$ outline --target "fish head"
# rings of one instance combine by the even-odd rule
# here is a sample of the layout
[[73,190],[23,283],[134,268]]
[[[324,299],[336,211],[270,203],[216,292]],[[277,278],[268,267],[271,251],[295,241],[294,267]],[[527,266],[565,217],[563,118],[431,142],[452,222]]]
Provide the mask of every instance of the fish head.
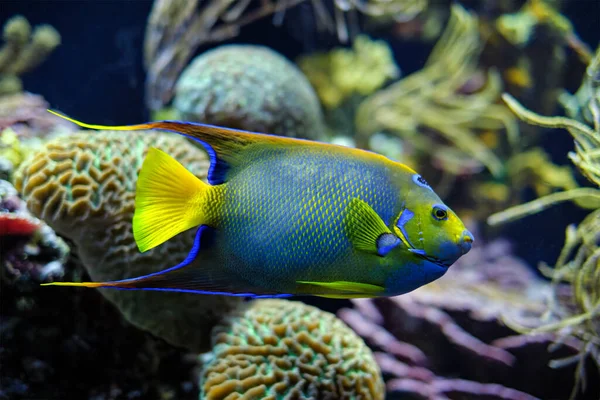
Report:
[[448,267],[465,254],[469,252],[474,241],[474,237],[454,211],[445,204],[420,175],[414,174],[413,179],[414,186],[409,190],[404,202],[403,206],[395,220],[394,227],[395,232],[408,248],[410,252],[417,256],[441,266]]

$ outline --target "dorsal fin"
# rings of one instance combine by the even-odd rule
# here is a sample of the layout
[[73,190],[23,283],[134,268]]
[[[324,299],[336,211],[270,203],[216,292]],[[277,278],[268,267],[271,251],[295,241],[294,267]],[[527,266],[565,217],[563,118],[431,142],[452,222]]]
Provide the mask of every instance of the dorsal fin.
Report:
[[244,156],[245,151],[251,146],[256,144],[267,145],[275,145],[280,147],[299,146],[307,146],[324,147],[331,151],[341,151],[347,153],[395,164],[410,173],[416,172],[404,164],[396,163],[381,155],[369,151],[297,138],[291,138],[263,133],[253,132],[198,123],[175,121],[159,121],[140,124],[121,126],[108,126],[84,123],[51,110],[47,110],[51,113],[76,124],[84,128],[100,130],[114,130],[131,131],[149,129],[159,129],[174,132],[192,139],[203,145],[209,155],[211,163],[208,173],[208,182],[213,185],[223,183],[228,169],[235,164],[235,160]]

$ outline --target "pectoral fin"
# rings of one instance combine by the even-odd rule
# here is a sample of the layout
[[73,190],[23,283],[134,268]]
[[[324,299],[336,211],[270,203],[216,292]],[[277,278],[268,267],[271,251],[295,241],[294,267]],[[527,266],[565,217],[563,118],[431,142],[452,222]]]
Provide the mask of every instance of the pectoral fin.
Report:
[[365,202],[357,198],[353,198],[348,206],[348,210],[345,221],[345,226],[347,234],[351,242],[356,249],[378,255],[383,257],[400,244],[401,240],[395,235],[390,230],[376,212]]
[[312,289],[310,294],[321,297],[345,299],[354,298],[368,298],[381,296],[385,289],[380,286],[369,284],[347,281],[324,282],[308,281],[297,281],[298,284],[308,285],[322,289],[323,293],[319,293],[319,290]]

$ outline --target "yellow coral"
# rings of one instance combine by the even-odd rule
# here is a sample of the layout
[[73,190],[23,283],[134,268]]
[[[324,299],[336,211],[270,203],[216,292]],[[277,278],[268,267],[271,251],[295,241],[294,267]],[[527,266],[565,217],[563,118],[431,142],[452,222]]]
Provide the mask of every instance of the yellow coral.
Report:
[[381,40],[371,40],[368,36],[358,35],[355,40],[352,49],[340,48],[335,49],[325,54],[315,54],[302,57],[298,60],[298,64],[316,90],[323,105],[328,108],[338,107],[344,100],[355,94],[366,96],[374,92],[390,80],[398,77],[399,71],[395,63],[392,52],[386,42]]
[[496,103],[500,98],[502,84],[499,74],[493,70],[488,71],[486,84],[475,91],[466,88],[486,79],[477,72],[478,57],[482,49],[482,41],[478,33],[478,18],[458,5],[452,5],[451,17],[443,34],[434,48],[423,69],[370,96],[361,103],[356,115],[357,143],[362,147],[367,147],[370,135],[382,130],[397,134],[406,139],[415,147],[429,154],[437,152],[440,144],[423,133],[427,131],[434,131],[453,146],[485,166],[494,176],[500,176],[503,171],[502,161],[478,136],[478,132],[506,130],[507,142],[515,149],[519,143],[519,133],[515,118],[504,106]]
[[5,128],[0,134],[0,158],[3,158],[7,160],[14,166],[18,166],[21,162],[25,155],[22,146],[21,146],[16,133],[10,128]]

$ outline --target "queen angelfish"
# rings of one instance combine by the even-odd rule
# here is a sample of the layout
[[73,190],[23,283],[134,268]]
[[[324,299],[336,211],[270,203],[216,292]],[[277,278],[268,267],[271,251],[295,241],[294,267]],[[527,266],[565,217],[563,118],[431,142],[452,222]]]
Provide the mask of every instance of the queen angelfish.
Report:
[[295,295],[311,295],[335,298],[394,296],[409,292],[441,277],[456,260],[469,251],[474,239],[457,215],[443,202],[422,177],[409,167],[372,152],[329,144],[186,122],[165,121],[126,126],[104,126],[87,124],[56,114],[86,128],[130,131],[145,129],[160,129],[177,133],[200,142],[209,154],[211,163],[206,183],[200,180],[173,158],[159,149],[150,148],[144,161],[137,181],[133,233],[140,252],[145,252],[192,228],[197,228],[194,245],[186,259],[176,266],[145,276],[109,282],[51,283],[61,285],[142,290],[160,290],[249,297],[285,297]]

